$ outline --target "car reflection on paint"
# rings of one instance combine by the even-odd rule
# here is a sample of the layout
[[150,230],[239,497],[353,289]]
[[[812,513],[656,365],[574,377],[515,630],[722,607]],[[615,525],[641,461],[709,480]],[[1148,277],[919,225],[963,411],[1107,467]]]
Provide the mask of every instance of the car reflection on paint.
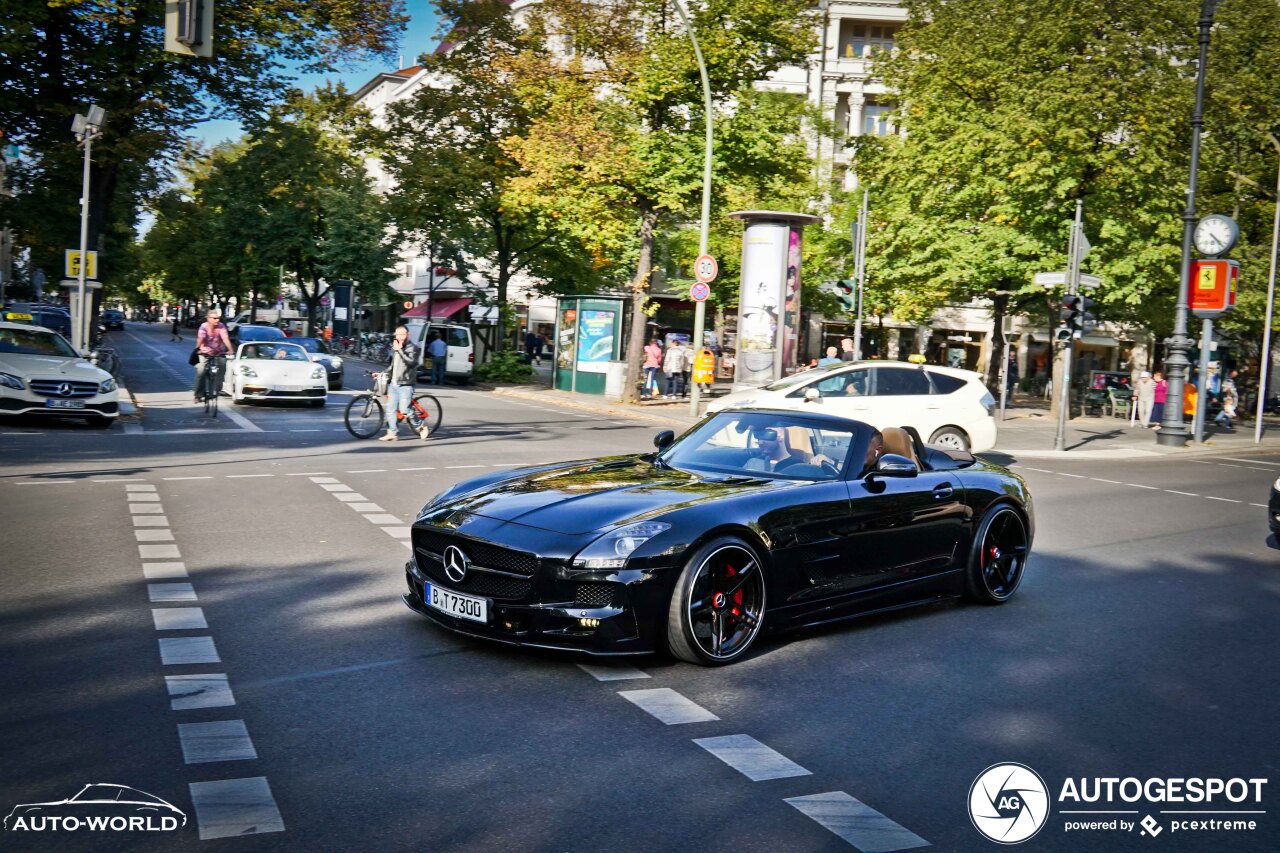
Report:
[[439,625],[459,633],[514,644],[614,655],[669,650],[681,659],[708,666],[729,663],[744,656],[763,628],[795,628],[959,596],[994,605],[1008,601],[1021,583],[1034,534],[1031,494],[1019,476],[963,451],[926,447],[912,430],[884,428],[830,415],[762,409],[734,410],[712,414],[677,440],[669,430],[655,437],[657,452],[496,472],[455,485],[425,504],[413,525],[405,604]]
[[83,820],[92,817],[131,817],[152,818],[169,817],[178,821],[177,827],[185,826],[186,814],[168,802],[151,794],[127,786],[103,783],[85,785],[79,792],[70,798],[50,802],[16,805],[5,819],[5,830],[13,830],[13,821],[20,817],[31,818],[43,817],[76,818]]

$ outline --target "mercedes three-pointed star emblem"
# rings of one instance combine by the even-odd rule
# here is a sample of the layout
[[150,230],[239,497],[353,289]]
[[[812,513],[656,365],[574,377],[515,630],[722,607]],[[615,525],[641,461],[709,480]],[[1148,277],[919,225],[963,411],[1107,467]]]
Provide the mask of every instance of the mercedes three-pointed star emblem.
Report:
[[72,395],[73,391],[72,385],[68,382],[63,382],[58,389],[59,394],[64,397],[68,397]]
[[469,566],[469,560],[463,551],[456,546],[449,545],[443,553],[443,559],[444,571],[448,578],[456,583],[461,583],[464,579]]

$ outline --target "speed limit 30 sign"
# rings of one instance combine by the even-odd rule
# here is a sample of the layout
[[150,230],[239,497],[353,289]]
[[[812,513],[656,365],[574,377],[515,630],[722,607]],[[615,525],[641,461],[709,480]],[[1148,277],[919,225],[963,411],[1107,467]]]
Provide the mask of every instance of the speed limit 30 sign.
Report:
[[695,277],[696,281],[702,283],[706,284],[714,281],[718,273],[718,265],[714,257],[708,254],[703,254],[696,259],[694,267]]

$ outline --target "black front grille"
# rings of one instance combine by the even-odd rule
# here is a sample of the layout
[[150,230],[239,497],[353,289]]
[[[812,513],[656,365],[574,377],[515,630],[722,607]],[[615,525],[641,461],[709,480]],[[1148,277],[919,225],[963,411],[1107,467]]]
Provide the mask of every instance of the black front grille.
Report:
[[584,607],[602,607],[610,605],[614,600],[615,585],[611,584],[588,583],[579,585],[575,593],[575,606]]
[[[49,379],[33,379],[29,381],[30,391],[47,397],[62,398],[80,398],[91,397],[98,393],[98,383]],[[62,393],[63,386],[67,386],[71,393],[66,394]]]
[[530,576],[538,570],[538,558],[532,554],[459,537],[430,531],[415,530],[414,535],[416,545],[440,556],[448,546],[453,545],[459,547],[474,565]]
[[455,591],[481,596],[506,599],[526,599],[532,590],[531,581],[485,573],[473,568],[467,572],[461,583],[456,582],[446,576],[440,558],[420,548],[416,548],[418,568],[433,582]]

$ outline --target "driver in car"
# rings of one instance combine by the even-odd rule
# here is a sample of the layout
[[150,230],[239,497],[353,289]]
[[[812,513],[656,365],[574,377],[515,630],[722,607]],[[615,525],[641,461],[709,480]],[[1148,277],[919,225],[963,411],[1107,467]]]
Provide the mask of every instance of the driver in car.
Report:
[[827,465],[838,468],[834,461],[822,454],[816,454],[808,457],[794,453],[787,445],[783,428],[754,428],[752,435],[756,445],[754,454],[743,464],[746,470],[773,472],[781,472],[796,464]]

